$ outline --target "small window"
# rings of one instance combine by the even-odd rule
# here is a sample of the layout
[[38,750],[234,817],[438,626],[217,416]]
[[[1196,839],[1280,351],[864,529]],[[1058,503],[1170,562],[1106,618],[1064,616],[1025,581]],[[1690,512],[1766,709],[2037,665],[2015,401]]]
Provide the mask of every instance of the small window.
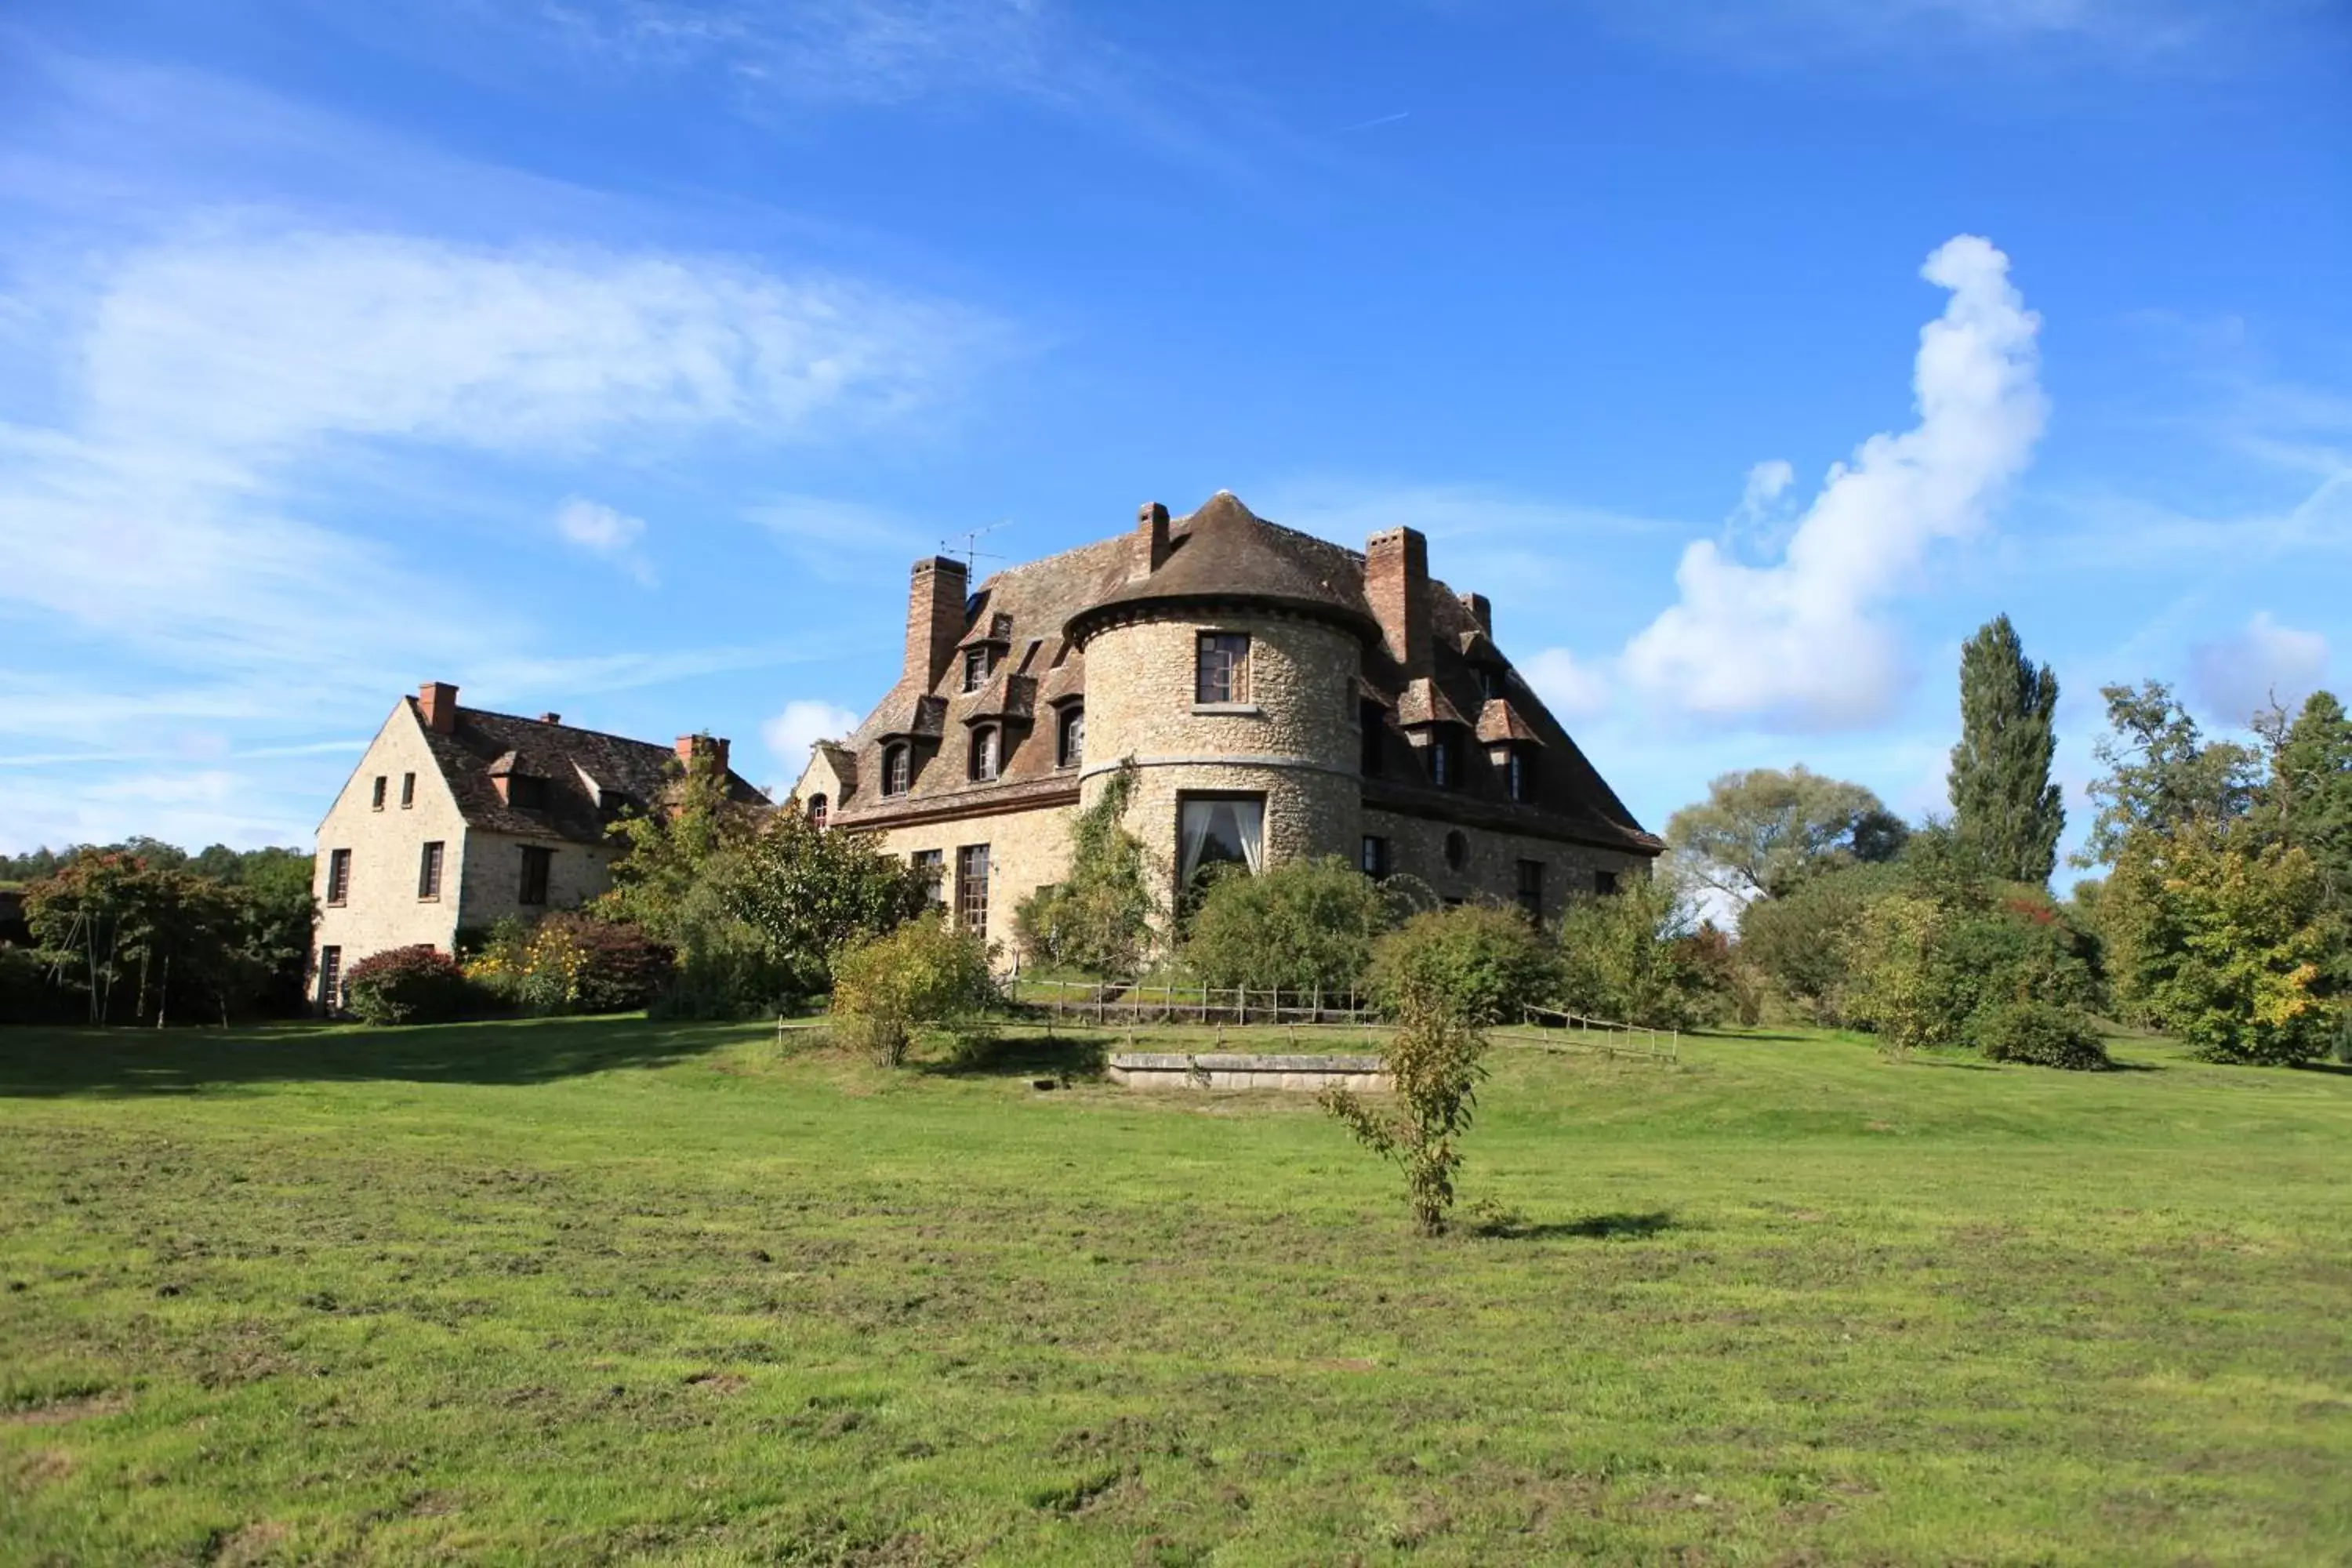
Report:
[[331,1014],[340,1011],[343,1003],[341,951],[340,946],[330,945],[322,948],[320,954],[318,988],[318,1001],[323,1012]]
[[518,902],[529,906],[541,906],[548,902],[552,850],[544,847],[526,846],[520,849],[520,870]]
[[507,799],[511,806],[521,809],[544,809],[548,803],[549,782],[542,776],[521,774],[509,775]]
[[1001,734],[997,726],[988,725],[974,730],[971,744],[970,776],[973,782],[988,782],[998,778],[1001,760]]
[[412,772],[404,774],[401,791],[400,805],[402,809],[412,809],[415,802],[416,774]]
[[1507,753],[1505,765],[1507,797],[1514,802],[1526,802],[1530,798],[1532,786],[1532,771],[1531,763],[1523,747],[1513,746]]
[[1476,671],[1483,700],[1492,701],[1504,696],[1504,683],[1501,671],[1492,666],[1481,665]]
[[446,843],[442,841],[430,841],[423,844],[420,857],[417,895],[420,900],[436,900],[440,897]]
[[1457,871],[1463,869],[1468,858],[1468,846],[1465,835],[1457,830],[1448,832],[1444,843],[1444,858],[1448,868]]
[[1442,733],[1432,736],[1428,752],[1428,765],[1431,781],[1437,788],[1454,788],[1458,772],[1453,741],[1450,736]]
[[911,746],[902,742],[888,746],[884,752],[882,790],[885,796],[899,796],[909,791],[911,775]]
[[1250,639],[1245,634],[1202,633],[1198,637],[1196,659],[1196,702],[1202,704],[1239,704],[1248,702]]
[[373,780],[373,810],[381,811],[385,808],[387,795],[387,775],[376,775]]
[[1595,893],[1601,895],[1612,895],[1618,891],[1619,883],[1618,875],[1614,870],[1596,870],[1594,874]]
[[818,793],[810,797],[806,809],[807,819],[811,826],[822,832],[826,825],[828,811],[828,801],[825,794]]
[[1381,880],[1390,875],[1390,849],[1388,840],[1381,837],[1366,835],[1362,837],[1360,867],[1364,875]]
[[962,689],[967,693],[979,691],[986,682],[991,672],[991,652],[986,647],[968,648],[964,655]]
[[1064,710],[1058,722],[1057,766],[1064,768],[1077,767],[1083,763],[1085,729],[1083,705],[1073,703]]
[[910,865],[927,879],[929,902],[934,905],[943,904],[947,899],[944,882],[944,851],[938,849],[915,851],[910,858]]
[[1360,772],[1366,776],[1380,776],[1384,770],[1385,711],[1378,703],[1364,701],[1360,704],[1359,714],[1360,728]]
[[959,917],[965,929],[977,935],[986,935],[989,898],[990,848],[984,844],[960,847],[958,854],[957,880],[957,907]]
[[1540,922],[1544,915],[1543,890],[1544,865],[1541,861],[1522,859],[1517,862],[1517,894],[1518,904],[1531,920]]
[[346,847],[331,851],[325,902],[331,907],[341,907],[347,903],[351,879],[352,851]]

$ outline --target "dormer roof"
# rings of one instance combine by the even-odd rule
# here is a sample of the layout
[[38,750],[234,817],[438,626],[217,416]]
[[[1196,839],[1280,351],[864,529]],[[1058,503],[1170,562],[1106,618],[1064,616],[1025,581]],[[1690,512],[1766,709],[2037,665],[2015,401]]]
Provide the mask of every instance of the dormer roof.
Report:
[[1481,742],[1490,744],[1520,743],[1540,745],[1544,743],[1539,733],[1507,698],[1489,699],[1483,706],[1475,728],[1475,737]]

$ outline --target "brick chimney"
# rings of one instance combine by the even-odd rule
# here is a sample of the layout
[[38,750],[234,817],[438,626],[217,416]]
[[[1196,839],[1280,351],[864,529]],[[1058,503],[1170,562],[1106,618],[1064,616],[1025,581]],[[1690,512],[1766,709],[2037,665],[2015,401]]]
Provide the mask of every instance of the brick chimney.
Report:
[[1491,604],[1486,595],[1474,593],[1463,593],[1459,597],[1464,609],[1479,629],[1491,638],[1493,631]]
[[1156,501],[1144,504],[1139,510],[1133,555],[1129,571],[1129,581],[1140,581],[1157,572],[1166,562],[1170,550],[1170,518],[1167,507]]
[[437,680],[420,685],[418,702],[425,727],[431,732],[446,735],[453,733],[457,724],[458,687]]
[[903,679],[920,691],[929,691],[944,671],[965,628],[965,605],[969,591],[969,568],[965,563],[943,556],[917,562],[912,569],[907,623]]
[[730,742],[725,738],[697,733],[678,736],[676,742],[676,752],[681,763],[690,767],[698,755],[709,755],[712,760],[714,771],[723,776],[730,767]]
[[1371,535],[1366,545],[1366,593],[1372,613],[1381,627],[1386,647],[1409,679],[1431,674],[1431,626],[1427,547],[1424,536],[1415,529],[1401,527]]

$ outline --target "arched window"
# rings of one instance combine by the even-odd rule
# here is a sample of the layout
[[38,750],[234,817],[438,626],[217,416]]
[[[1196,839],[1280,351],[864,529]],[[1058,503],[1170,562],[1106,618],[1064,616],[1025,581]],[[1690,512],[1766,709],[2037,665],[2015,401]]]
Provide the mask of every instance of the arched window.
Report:
[[911,778],[911,747],[904,742],[887,746],[883,758],[882,793],[886,796],[904,795],[909,791]]
[[1058,721],[1056,758],[1057,766],[1065,768],[1076,767],[1083,763],[1085,734],[1084,711],[1082,703],[1072,703],[1064,709]]
[[998,777],[1000,763],[1000,731],[997,726],[988,725],[977,728],[973,732],[971,747],[970,777],[976,782],[992,781]]
[[811,826],[821,831],[825,827],[828,813],[828,801],[825,794],[818,793],[811,796],[806,806],[807,819]]

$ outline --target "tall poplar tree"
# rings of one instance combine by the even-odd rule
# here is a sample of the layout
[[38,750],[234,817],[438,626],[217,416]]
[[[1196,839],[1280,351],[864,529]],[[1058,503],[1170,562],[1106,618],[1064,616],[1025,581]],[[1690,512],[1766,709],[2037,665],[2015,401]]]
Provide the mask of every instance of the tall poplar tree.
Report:
[[1999,877],[2042,884],[2054,869],[2056,844],[2065,824],[2061,788],[2049,778],[2054,748],[2053,719],[2059,686],[2052,669],[2031,662],[2005,613],[1983,626],[1963,648],[1960,670],[1962,738],[1952,752],[1948,786],[1957,837],[1982,855],[1988,868]]

